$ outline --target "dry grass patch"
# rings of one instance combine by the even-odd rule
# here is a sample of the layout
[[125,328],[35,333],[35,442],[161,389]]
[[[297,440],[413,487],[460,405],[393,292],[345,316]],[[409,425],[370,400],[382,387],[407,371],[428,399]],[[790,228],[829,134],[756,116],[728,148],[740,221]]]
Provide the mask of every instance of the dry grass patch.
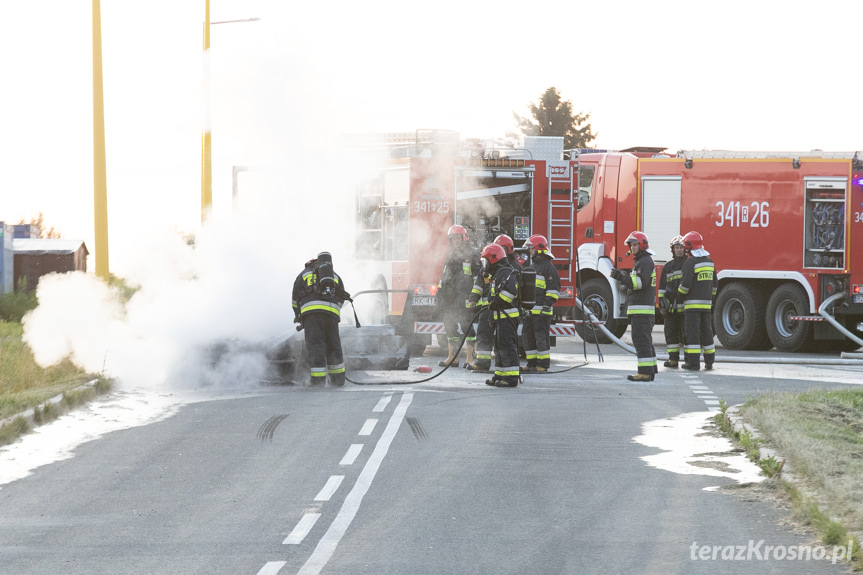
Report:
[[[813,526],[826,543],[834,543],[842,539],[848,531],[859,538],[863,530],[863,390],[851,388],[842,390],[811,390],[801,393],[770,392],[746,402],[741,410],[744,420],[755,427],[766,445],[777,450],[788,463],[796,479],[794,484],[787,484],[794,506],[796,519]],[[861,569],[859,556],[854,567]]]

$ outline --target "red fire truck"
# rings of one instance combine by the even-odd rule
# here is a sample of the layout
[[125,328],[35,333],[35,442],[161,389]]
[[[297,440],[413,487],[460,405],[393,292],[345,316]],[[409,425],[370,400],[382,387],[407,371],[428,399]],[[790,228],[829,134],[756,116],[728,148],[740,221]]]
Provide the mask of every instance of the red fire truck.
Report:
[[582,150],[564,151],[562,138],[525,137],[522,148],[466,144],[451,132],[418,131],[409,156],[410,197],[406,208],[407,260],[391,280],[390,289],[408,288],[404,311],[417,333],[441,333],[435,306],[436,288],[447,248],[446,230],[455,222],[467,227],[478,250],[502,232],[511,236],[518,247],[534,232],[548,236],[562,282],[561,297],[555,311],[560,336],[576,331],[587,341],[609,341],[591,322],[583,323],[575,295],[612,336],[620,337],[627,329],[625,292],[608,276],[612,267],[631,267],[621,242],[633,229],[648,233],[659,269],[670,256],[669,239],[692,230],[700,232],[718,270],[719,288],[714,308],[714,329],[726,349],[776,349],[795,352],[829,348],[854,349],[863,343],[863,251],[852,252],[851,245],[863,245],[863,153],[779,153],[684,151],[670,156],[661,148],[636,148],[620,151]]

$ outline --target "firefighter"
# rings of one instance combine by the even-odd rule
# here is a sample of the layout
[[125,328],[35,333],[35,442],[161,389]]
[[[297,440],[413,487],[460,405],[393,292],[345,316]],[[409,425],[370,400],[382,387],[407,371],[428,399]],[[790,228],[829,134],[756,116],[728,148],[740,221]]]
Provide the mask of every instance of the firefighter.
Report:
[[684,321],[684,369],[695,371],[700,370],[700,355],[704,354],[704,370],[712,370],[715,359],[715,349],[711,316],[712,302],[717,292],[717,280],[714,263],[704,248],[703,238],[699,232],[691,231],[683,237],[684,248],[690,256],[685,262],[682,268],[682,276],[678,291],[682,298]]
[[550,366],[550,349],[551,345],[549,332],[553,315],[552,309],[559,298],[560,284],[560,277],[552,261],[554,257],[550,251],[546,237],[539,235],[532,235],[523,245],[529,249],[530,261],[529,267],[536,272],[535,289],[535,305],[526,313],[523,329],[523,333],[527,373],[546,373]]
[[295,280],[292,293],[292,305],[295,316],[294,323],[301,323],[304,334],[311,374],[311,378],[307,383],[311,386],[320,386],[326,383],[328,373],[331,386],[342,387],[345,382],[345,366],[339,332],[340,312],[343,302],[351,297],[345,290],[343,281],[334,271],[330,254],[322,251],[317,257],[305,263],[305,267]]
[[[475,359],[473,364],[468,363],[464,366],[471,371],[488,371],[491,365],[493,344],[493,331],[488,308],[491,276],[482,268],[475,278],[473,288],[469,300],[469,306],[478,310],[477,321]],[[521,265],[514,259],[514,243],[510,236],[502,234],[496,237],[493,243],[503,247],[511,266],[516,270],[517,274],[521,271]]]
[[664,265],[660,276],[658,297],[661,311],[664,321],[664,332],[666,344],[666,348],[669,358],[663,365],[670,368],[677,368],[680,360],[680,345],[684,342],[683,330],[684,326],[682,298],[678,297],[678,289],[682,275],[682,268],[686,258],[686,254],[682,236],[678,235],[671,240],[670,247],[673,258]]
[[462,225],[452,225],[447,232],[450,248],[445,261],[438,289],[439,308],[442,312],[444,325],[446,332],[448,351],[447,359],[438,363],[443,367],[451,365],[457,367],[459,362],[455,353],[460,341],[458,331],[459,325],[466,337],[466,363],[474,364],[474,353],[476,336],[471,321],[476,311],[470,305],[470,297],[474,283],[474,278],[481,268],[480,254],[470,248],[468,233]]
[[517,332],[519,313],[517,301],[519,290],[517,273],[511,266],[502,246],[495,244],[489,244],[482,251],[482,266],[491,276],[489,295],[489,309],[494,326],[495,368],[494,376],[486,381],[486,385],[498,387],[516,387],[519,381],[520,369],[518,350],[518,336]]
[[611,276],[628,288],[628,299],[627,315],[630,321],[633,341],[637,357],[637,373],[626,378],[631,381],[653,381],[657,370],[656,354],[652,341],[652,331],[655,321],[656,272],[652,255],[656,254],[650,249],[647,235],[639,231],[633,231],[624,241],[635,260],[633,269],[628,273],[619,269],[612,270]]

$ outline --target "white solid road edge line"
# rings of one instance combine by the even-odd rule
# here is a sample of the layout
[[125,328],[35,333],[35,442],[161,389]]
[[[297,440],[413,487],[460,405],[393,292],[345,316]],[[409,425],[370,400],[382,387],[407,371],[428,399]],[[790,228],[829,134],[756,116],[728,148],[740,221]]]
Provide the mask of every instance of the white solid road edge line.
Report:
[[311,530],[321,515],[321,513],[306,513],[297,524],[288,536],[283,542],[283,544],[300,544]]
[[339,512],[309,558],[300,570],[297,575],[318,575],[334,553],[338,544],[356,515],[364,496],[367,492],[405,416],[407,410],[413,398],[413,392],[404,392],[400,401],[355,484],[346,497]]

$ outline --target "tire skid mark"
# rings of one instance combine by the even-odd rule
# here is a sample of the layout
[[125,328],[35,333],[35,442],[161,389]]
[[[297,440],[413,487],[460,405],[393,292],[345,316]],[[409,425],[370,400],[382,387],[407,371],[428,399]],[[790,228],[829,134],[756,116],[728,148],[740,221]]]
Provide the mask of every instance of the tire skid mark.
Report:
[[419,441],[428,439],[428,436],[425,431],[419,419],[412,417],[407,417],[405,418],[413,433],[416,439]]
[[289,414],[281,414],[269,418],[259,429],[256,435],[262,442],[266,440],[272,441],[275,431],[278,426]]

